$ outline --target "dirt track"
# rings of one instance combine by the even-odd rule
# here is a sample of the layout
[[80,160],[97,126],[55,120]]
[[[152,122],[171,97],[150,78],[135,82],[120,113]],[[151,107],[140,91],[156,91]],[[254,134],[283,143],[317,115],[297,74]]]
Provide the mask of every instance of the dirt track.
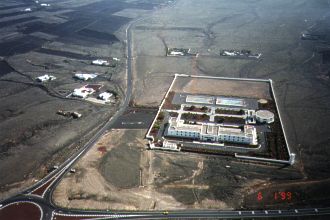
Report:
[[[68,174],[62,181],[55,191],[54,200],[57,205],[72,208],[86,208],[124,210],[159,210],[200,209],[232,209],[240,207],[243,201],[243,194],[253,193],[248,190],[268,182],[266,179],[270,178],[274,179],[278,178],[285,179],[289,177],[296,179],[302,178],[300,174],[292,168],[288,169],[279,169],[275,167],[256,165],[249,165],[221,156],[210,156],[184,152],[176,153],[146,150],[146,141],[143,140],[146,130],[112,130],[101,139],[77,164],[75,174]],[[230,168],[226,168],[229,164]]]

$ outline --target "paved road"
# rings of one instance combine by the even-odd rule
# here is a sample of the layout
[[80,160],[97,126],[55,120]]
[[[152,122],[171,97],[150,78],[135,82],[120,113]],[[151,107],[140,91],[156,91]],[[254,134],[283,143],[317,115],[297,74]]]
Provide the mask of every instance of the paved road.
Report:
[[[109,218],[111,216],[117,216],[118,218],[129,219],[139,218],[140,219],[164,219],[164,217],[169,218],[188,218],[186,219],[195,218],[220,218],[224,219],[229,218],[231,219],[236,218],[242,219],[243,218],[264,218],[277,217],[281,218],[286,217],[309,216],[324,215],[329,215],[330,208],[321,208],[317,209],[313,208],[303,209],[279,210],[254,210],[249,211],[245,210],[237,211],[232,211],[202,210],[196,211],[192,210],[186,211],[175,211],[166,213],[162,212],[117,212],[112,214],[108,213]],[[92,211],[83,213],[79,212],[71,212],[70,215],[79,215],[81,214],[95,216],[100,215],[106,216],[107,214],[104,212],[95,212]]]
[[132,59],[131,36],[131,31],[130,31],[133,24],[139,20],[136,20],[128,25],[126,29],[127,49],[127,64],[126,71],[127,77],[126,94],[124,100],[121,105],[119,109],[109,120],[92,138],[83,148],[81,152],[76,157],[69,161],[67,162],[71,164],[69,166],[66,170],[66,172],[64,172],[55,180],[53,185],[48,189],[45,195],[45,199],[51,204],[53,205],[52,202],[52,195],[54,190],[59,183],[63,177],[69,170],[75,162],[79,159],[98,141],[101,136],[105,134],[107,130],[111,128],[111,127],[121,115],[123,115],[127,108],[128,108],[132,93],[132,72],[131,65]]
[[[0,203],[3,205],[15,202],[28,200],[37,202],[44,209],[49,211],[44,214],[44,219],[48,219],[49,213],[50,210],[55,209],[55,205],[52,202],[52,194],[54,190],[58,184],[64,176],[77,161],[90,149],[99,139],[115,122],[125,111],[129,105],[132,93],[132,68],[131,70],[132,54],[131,32],[130,30],[133,24],[140,20],[136,20],[129,24],[126,29],[127,47],[127,69],[126,67],[127,79],[126,94],[124,100],[120,106],[119,110],[115,113],[95,135],[77,152],[69,158],[57,169],[52,172],[44,178],[34,185],[26,190]],[[32,192],[41,187],[50,181],[53,181],[49,187],[44,194],[44,199],[31,195],[31,191]]]
[[[47,220],[52,219],[53,214],[64,215],[84,216],[88,215],[92,217],[105,216],[109,218],[117,218],[130,219],[143,218],[148,219],[179,218],[239,218],[264,217],[278,217],[295,216],[318,215],[330,215],[330,208],[293,209],[291,210],[262,210],[248,211],[244,210],[240,211],[228,211],[192,210],[169,212],[169,213],[149,211],[150,212],[129,212],[125,211],[121,212],[103,211],[84,211],[64,209],[56,207],[52,202],[52,194],[57,185],[63,177],[70,169],[94,144],[114,123],[125,111],[127,109],[132,93],[132,51],[131,28],[139,19],[129,24],[126,30],[127,46],[127,82],[126,95],[119,109],[93,137],[86,143],[84,147],[68,159],[57,169],[28,189],[4,201],[0,202],[0,210],[1,212],[1,207],[12,203],[27,201],[33,202],[39,205],[43,211],[43,219]],[[30,193],[43,186],[51,181],[51,183],[48,188],[42,196],[37,196]]]
[[136,20],[128,25],[126,29],[127,47],[127,64],[126,71],[127,77],[126,94],[124,100],[121,105],[119,109],[108,121],[89,141],[83,148],[80,153],[79,153],[72,159],[68,161],[69,166],[65,169],[66,171],[61,174],[54,182],[50,188],[46,192],[44,197],[46,201],[50,204],[55,207],[52,201],[52,196],[53,192],[64,176],[70,169],[74,164],[77,161],[99,140],[101,136],[105,134],[112,126],[120,116],[122,116],[126,110],[128,108],[132,93],[132,74],[131,63],[132,59],[131,36],[131,32],[130,30],[133,24],[139,20]]

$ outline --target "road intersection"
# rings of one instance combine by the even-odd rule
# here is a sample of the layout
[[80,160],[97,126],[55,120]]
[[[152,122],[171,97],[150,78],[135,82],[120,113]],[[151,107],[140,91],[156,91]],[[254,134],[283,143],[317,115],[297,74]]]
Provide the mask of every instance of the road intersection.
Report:
[[100,137],[108,131],[115,122],[126,110],[129,105],[132,93],[132,48],[131,29],[134,24],[142,19],[139,19],[132,22],[127,26],[126,31],[127,65],[126,70],[127,78],[126,95],[119,109],[105,124],[81,149],[69,158],[55,170],[50,173],[44,178],[31,187],[16,195],[6,200],[0,202],[0,220],[11,206],[16,205],[17,209],[13,209],[14,214],[19,214],[25,210],[20,208],[20,204],[30,204],[40,209],[40,216],[25,216],[29,219],[41,219],[45,220],[54,219],[79,219],[138,219],[155,219],[174,218],[222,218],[226,219],[231,218],[237,218],[241,219],[245,218],[288,217],[301,216],[330,215],[330,208],[314,208],[300,209],[278,210],[235,210],[231,211],[211,210],[202,210],[166,211],[113,211],[73,210],[57,207],[52,200],[52,195],[54,190],[64,176],[79,159],[98,141]]

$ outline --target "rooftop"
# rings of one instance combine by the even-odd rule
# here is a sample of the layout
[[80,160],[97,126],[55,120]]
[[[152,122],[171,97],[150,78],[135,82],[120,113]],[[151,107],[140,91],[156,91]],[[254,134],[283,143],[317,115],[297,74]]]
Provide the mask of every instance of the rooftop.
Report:
[[214,102],[214,97],[207,96],[187,95],[186,100],[186,102],[193,103],[211,104],[215,103]]
[[177,120],[177,118],[172,117],[170,120],[171,129],[181,131],[191,131],[200,132],[201,130],[201,126],[200,124],[192,125],[188,124],[184,124],[183,121],[179,120]]
[[274,117],[274,113],[271,112],[267,110],[258,110],[257,112],[256,110],[256,115],[257,117],[268,118],[272,118]]
[[219,126],[215,125],[207,124],[203,124],[202,127],[202,132],[200,133],[204,134],[207,134],[218,135],[219,130]]
[[233,106],[237,106],[241,107],[245,106],[245,103],[243,99],[235,98],[219,97],[216,100],[216,104],[218,105]]
[[248,136],[252,135],[255,131],[255,127],[251,125],[244,125],[244,129],[238,126],[225,126],[222,124],[212,123],[190,124],[184,124],[183,120],[179,120],[175,117],[171,117],[169,121],[171,130],[184,131],[200,132],[202,134],[219,135],[220,133],[225,134],[230,134]]

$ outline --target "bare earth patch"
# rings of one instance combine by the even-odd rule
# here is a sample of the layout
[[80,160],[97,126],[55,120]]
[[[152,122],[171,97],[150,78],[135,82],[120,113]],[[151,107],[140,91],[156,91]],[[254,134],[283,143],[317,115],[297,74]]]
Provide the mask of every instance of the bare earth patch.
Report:
[[[53,197],[56,204],[63,207],[72,208],[131,210],[173,210],[191,208],[203,209],[206,208],[217,208],[226,209],[230,208],[223,201],[207,198],[199,200],[194,198],[194,191],[209,191],[211,186],[195,181],[197,176],[201,175],[203,170],[203,157],[196,155],[177,155],[169,153],[149,151],[145,149],[145,144],[142,140],[146,130],[112,130],[103,137],[78,163],[75,168],[76,174],[68,174],[62,181],[56,189]],[[178,189],[184,193],[177,198],[173,193]],[[113,163],[108,165],[107,157],[112,158]],[[120,182],[120,178],[124,178],[127,182]],[[131,176],[138,176],[138,181],[131,177]],[[139,157],[137,157],[131,153],[139,154]],[[109,165],[114,166],[110,169]],[[137,158],[139,161],[133,161]],[[123,159],[123,163],[119,162]]]
[[262,82],[255,82],[239,81],[215,79],[195,78],[191,78],[179,77],[173,87],[172,91],[177,91],[189,93],[202,94],[216,95],[233,96],[243,97],[258,98],[270,99],[269,84]]
[[68,208],[109,210],[171,210],[194,209],[217,209],[228,210],[240,208],[244,206],[248,207],[255,203],[255,194],[266,187],[275,180],[285,179],[289,177],[294,180],[300,179],[301,175],[292,167],[281,169],[275,166],[246,164],[221,156],[212,156],[200,154],[181,152],[152,151],[147,149],[144,138],[146,130],[119,130],[110,131],[99,140],[75,166],[76,172],[67,174],[54,191],[53,199],[56,205]]

